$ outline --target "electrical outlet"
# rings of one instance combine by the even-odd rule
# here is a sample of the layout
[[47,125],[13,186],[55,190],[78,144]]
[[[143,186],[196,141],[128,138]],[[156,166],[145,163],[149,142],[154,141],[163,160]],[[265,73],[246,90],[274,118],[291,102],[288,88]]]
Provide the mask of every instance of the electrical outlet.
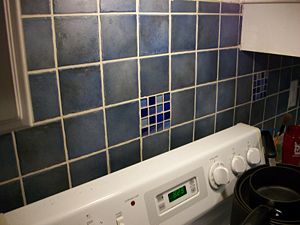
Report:
[[298,86],[298,80],[293,80],[292,82],[291,80],[289,95],[288,108],[290,108],[296,106],[297,102],[297,98]]

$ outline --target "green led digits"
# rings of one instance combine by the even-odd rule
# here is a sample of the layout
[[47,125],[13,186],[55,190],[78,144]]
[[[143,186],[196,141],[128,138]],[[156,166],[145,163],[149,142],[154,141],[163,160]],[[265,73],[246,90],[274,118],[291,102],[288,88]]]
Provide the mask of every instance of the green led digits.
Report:
[[184,186],[182,187],[181,187],[172,192],[171,192],[168,194],[169,202],[172,202],[181,197],[185,195],[186,193],[187,195],[186,187]]

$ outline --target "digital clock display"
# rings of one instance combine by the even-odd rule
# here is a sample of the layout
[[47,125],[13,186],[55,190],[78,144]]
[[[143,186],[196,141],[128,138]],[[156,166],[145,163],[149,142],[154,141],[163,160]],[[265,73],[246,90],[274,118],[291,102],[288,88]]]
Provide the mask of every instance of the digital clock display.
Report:
[[183,196],[187,194],[186,186],[183,186],[173,191],[168,194],[169,201],[170,203]]

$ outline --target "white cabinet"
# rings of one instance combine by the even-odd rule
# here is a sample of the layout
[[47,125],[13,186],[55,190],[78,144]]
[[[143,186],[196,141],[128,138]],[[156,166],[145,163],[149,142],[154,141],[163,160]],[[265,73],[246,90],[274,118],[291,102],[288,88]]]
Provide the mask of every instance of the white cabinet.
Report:
[[23,37],[21,28],[20,7],[18,1],[4,0],[0,0],[0,134],[16,129],[26,127],[32,125],[33,117],[31,101],[26,67]]

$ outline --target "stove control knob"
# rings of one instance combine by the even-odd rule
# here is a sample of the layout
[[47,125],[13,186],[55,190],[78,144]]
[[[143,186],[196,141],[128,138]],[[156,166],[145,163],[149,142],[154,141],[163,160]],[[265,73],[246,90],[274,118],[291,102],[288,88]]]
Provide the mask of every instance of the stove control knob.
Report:
[[209,180],[212,187],[212,188],[217,189],[229,183],[229,173],[228,169],[224,166],[224,164],[220,162],[217,162],[212,165],[212,166],[209,173]]
[[261,157],[260,152],[258,148],[250,148],[247,153],[247,160],[248,164],[252,166],[255,165],[259,164],[261,161]]
[[246,163],[243,157],[241,156],[234,156],[231,163],[231,168],[234,174],[239,175],[243,173],[246,169]]

